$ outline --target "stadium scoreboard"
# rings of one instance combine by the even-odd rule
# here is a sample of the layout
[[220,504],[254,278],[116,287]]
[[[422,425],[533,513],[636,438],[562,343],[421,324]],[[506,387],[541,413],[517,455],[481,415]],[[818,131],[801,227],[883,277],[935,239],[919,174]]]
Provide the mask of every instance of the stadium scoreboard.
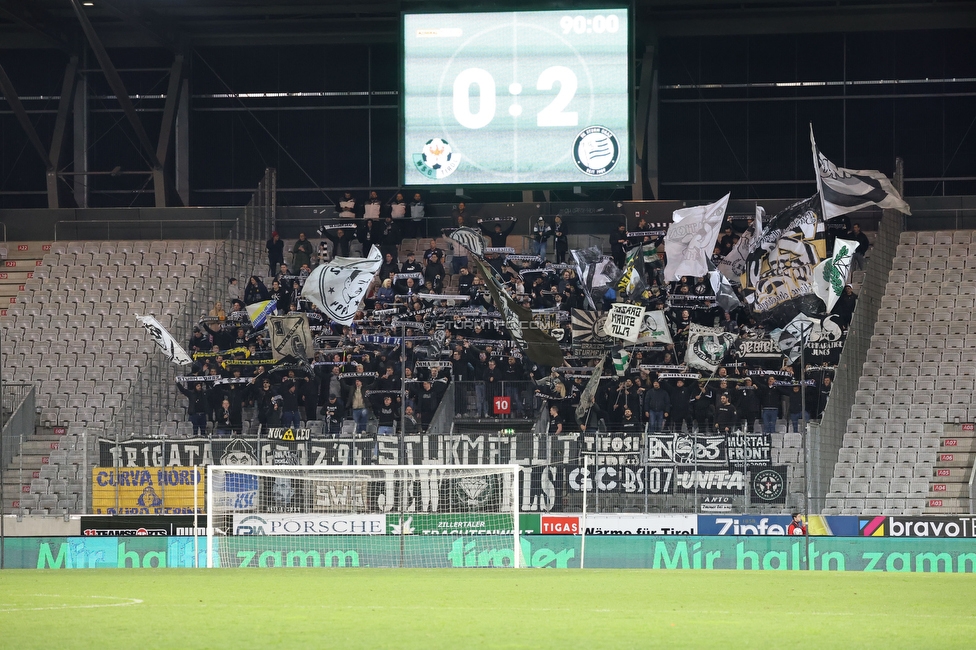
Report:
[[443,186],[625,183],[631,180],[630,26],[626,7],[594,10],[413,14],[402,14],[401,181],[406,186]]

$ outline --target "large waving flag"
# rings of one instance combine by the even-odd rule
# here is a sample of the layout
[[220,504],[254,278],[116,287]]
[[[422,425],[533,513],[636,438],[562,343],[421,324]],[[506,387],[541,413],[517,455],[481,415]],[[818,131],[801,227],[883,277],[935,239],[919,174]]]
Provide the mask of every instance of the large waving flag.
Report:
[[532,312],[514,301],[510,295],[498,281],[493,270],[489,268],[479,256],[473,255],[474,262],[485,279],[494,304],[503,317],[506,328],[512,338],[527,357],[539,364],[557,368],[564,364],[564,358],[558,342],[547,333],[534,326]]
[[834,245],[834,254],[816,266],[814,276],[814,292],[825,302],[827,313],[831,311],[842,293],[848,280],[851,268],[851,259],[859,243],[850,240],[836,239]]
[[783,326],[801,312],[812,315],[822,312],[823,307],[815,292],[813,279],[816,266],[826,257],[826,243],[824,239],[824,225],[819,194],[791,205],[773,217],[759,238],[755,247],[747,259],[747,266],[741,280],[742,293],[746,304],[758,321],[776,326]]
[[721,199],[712,204],[676,210],[673,214],[673,222],[664,238],[667,261],[664,273],[666,281],[678,281],[684,276],[702,277],[708,272],[707,261],[711,257],[725,213],[730,196],[728,193]]
[[269,300],[259,302],[246,306],[246,311],[254,329],[259,331],[265,324],[269,316],[275,313],[277,306],[276,300]]
[[823,200],[824,219],[828,220],[871,205],[876,205],[882,208],[897,210],[906,214],[911,214],[910,208],[886,176],[877,170],[855,170],[838,167],[818,151],[811,123],[810,128],[810,138],[817,177],[818,190]]
[[577,421],[584,422],[588,411],[595,403],[595,399],[599,386],[601,377],[606,359],[606,354],[604,354],[597,365],[595,366],[587,383],[580,395],[580,401],[576,408],[575,413]]
[[611,259],[603,255],[598,247],[570,251],[584,295],[591,309],[597,309],[597,303],[602,301],[607,289],[620,275],[620,271]]
[[731,282],[738,285],[741,276],[745,271],[747,258],[756,243],[763,229],[763,222],[765,215],[764,207],[757,205],[753,222],[743,233],[733,250],[716,264],[718,270]]
[[186,365],[192,363],[192,360],[185,350],[159,322],[152,316],[137,317],[137,320],[144,328],[156,344],[170,361],[179,365]]
[[462,227],[452,231],[448,237],[458,243],[476,256],[482,257],[484,254],[485,244],[483,236],[480,232],[468,227]]
[[382,263],[382,256],[377,246],[371,246],[369,254],[366,258],[355,258],[337,257],[325,264],[320,265],[311,271],[303,287],[302,296],[309,300],[331,320],[347,326],[352,323],[359,306]]

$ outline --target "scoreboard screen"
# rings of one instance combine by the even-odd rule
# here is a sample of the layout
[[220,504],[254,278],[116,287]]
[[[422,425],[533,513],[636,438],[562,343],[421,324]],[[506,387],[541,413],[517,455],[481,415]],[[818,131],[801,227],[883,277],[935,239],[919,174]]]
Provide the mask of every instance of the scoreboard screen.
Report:
[[439,186],[574,184],[602,182],[625,183],[631,180],[630,32],[627,8],[538,12],[403,14],[403,67],[401,145],[402,184],[409,186]]

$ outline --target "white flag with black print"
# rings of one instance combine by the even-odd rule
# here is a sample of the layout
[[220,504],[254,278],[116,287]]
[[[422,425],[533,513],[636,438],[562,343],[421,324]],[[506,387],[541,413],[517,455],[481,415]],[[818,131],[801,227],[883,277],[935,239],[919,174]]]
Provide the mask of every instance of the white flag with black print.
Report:
[[337,257],[325,264],[320,265],[311,271],[302,289],[302,296],[310,301],[324,313],[327,318],[344,325],[352,324],[360,303],[366,294],[375,275],[382,264],[382,256],[377,246],[371,246],[369,254],[366,258],[355,258]]
[[192,359],[184,349],[164,327],[153,316],[137,316],[137,320],[143,327],[169,360],[178,365],[187,365],[192,363]]
[[664,311],[658,310],[652,310],[645,313],[640,333],[637,340],[637,344],[644,344],[656,342],[661,342],[669,345],[673,345],[673,340],[669,330]]
[[664,243],[667,260],[664,273],[666,281],[679,281],[683,276],[698,277],[705,276],[708,270],[707,261],[711,258],[725,214],[730,195],[728,194],[712,204],[676,210],[673,214],[673,222],[664,238]]
[[911,215],[910,208],[886,176],[877,170],[855,170],[838,167],[818,151],[811,123],[810,128],[810,137],[819,191],[822,199],[825,221],[872,205],[887,209],[893,209]]
[[636,343],[644,321],[645,308],[643,306],[620,303],[613,303],[604,324],[604,333],[609,336]]
[[836,239],[834,243],[834,254],[815,266],[813,282],[815,294],[825,302],[827,314],[831,311],[844,290],[850,274],[852,257],[858,245],[858,242],[842,239]]

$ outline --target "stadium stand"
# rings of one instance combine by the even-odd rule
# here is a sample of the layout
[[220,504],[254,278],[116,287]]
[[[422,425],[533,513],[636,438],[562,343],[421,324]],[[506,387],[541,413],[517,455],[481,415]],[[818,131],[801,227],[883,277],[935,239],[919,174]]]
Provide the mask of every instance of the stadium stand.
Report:
[[14,464],[32,477],[20,499],[21,508],[45,511],[78,510],[83,492],[81,468],[85,466],[81,432],[104,429],[118,416],[153,348],[135,317],[152,313],[167,327],[190,295],[215,249],[214,241],[47,242],[9,242],[7,268],[15,268],[22,285],[0,284],[4,288],[17,285],[17,293],[6,298],[11,302],[0,318],[5,337],[4,368],[9,370],[8,382],[33,384],[37,387],[38,433],[24,443]]
[[976,418],[972,397],[976,379],[976,325],[972,324],[976,291],[976,255],[969,252],[972,245],[976,253],[975,231],[903,232],[888,281],[855,400],[826,501],[825,514],[879,514],[890,515],[960,513],[968,511],[968,470],[973,463],[972,431],[962,427]]
[[[242,283],[251,275],[259,276],[270,288],[272,280],[260,255],[252,255],[244,265],[230,263],[218,253],[222,243],[210,241],[139,241],[9,243],[8,248],[26,246],[16,263],[33,269],[11,297],[12,303],[0,320],[13,344],[5,349],[5,360],[14,380],[38,386],[38,433],[23,444],[15,463],[24,470],[5,479],[22,498],[3,504],[8,511],[16,505],[19,512],[65,513],[85,510],[85,473],[93,459],[85,456],[95,436],[112,429],[123,437],[149,435],[165,440],[191,436],[193,426],[187,421],[186,400],[172,387],[176,374],[212,374],[198,363],[193,370],[177,368],[156,352],[135,319],[136,315],[153,315],[182,342],[190,329],[219,300],[230,306],[225,280],[230,273]],[[785,405],[771,437],[771,461],[789,469],[788,509],[803,504],[805,485],[802,435],[788,430]],[[455,423],[472,420],[474,391],[466,395],[457,396],[471,400],[456,410],[454,400],[443,400],[435,415],[425,414],[424,421],[454,432]],[[524,418],[509,421],[512,432],[545,431],[546,422],[541,401],[523,388]],[[434,245],[446,252],[443,294],[459,294],[458,275],[451,275],[451,241],[442,235],[434,238]],[[421,259],[432,238],[410,238],[400,240],[399,263],[412,251]],[[652,507],[658,511],[685,511],[697,508],[696,498],[675,498]],[[255,404],[244,407],[243,433],[255,434],[258,416]],[[598,244],[608,251],[607,239],[582,234],[571,241],[572,248]],[[521,255],[532,251],[528,237],[510,235],[506,243]],[[326,433],[322,420],[306,420],[303,412],[301,426],[311,428],[314,436]],[[782,512],[785,506],[752,504],[752,512]],[[292,267],[293,239],[284,241],[285,261]],[[378,421],[372,417],[366,431],[376,433]],[[355,426],[351,418],[341,426],[345,433]],[[851,281],[856,287],[864,273],[856,272]],[[696,415],[696,426],[711,426]],[[468,422],[472,432],[483,425]],[[614,401],[609,391],[600,399]],[[703,282],[699,277],[689,287]]]

